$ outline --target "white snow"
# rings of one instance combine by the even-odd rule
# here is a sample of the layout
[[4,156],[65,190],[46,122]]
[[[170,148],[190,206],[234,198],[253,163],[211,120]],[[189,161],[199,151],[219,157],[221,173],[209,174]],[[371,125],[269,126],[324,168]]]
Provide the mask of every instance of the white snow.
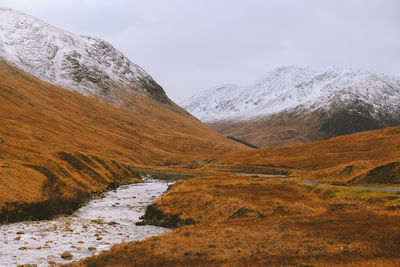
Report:
[[140,91],[142,83],[152,79],[142,68],[132,62],[108,43],[98,38],[77,35],[52,26],[30,15],[10,9],[0,7],[0,57],[45,81],[70,89],[77,91],[82,94],[102,99],[106,95],[119,95],[114,90],[121,85]]
[[391,114],[400,114],[400,78],[347,68],[330,67],[322,69],[317,69],[290,67],[281,67],[267,74],[263,78],[251,85],[242,87],[231,85],[205,91],[199,95],[191,97],[180,105],[202,121],[207,123],[223,120],[246,121],[274,114],[285,111],[308,112],[321,108],[327,108],[332,105],[344,105],[356,100],[362,101],[373,106],[373,116],[380,113]]
[[[116,192],[110,192],[102,199],[94,200],[77,211],[74,215],[47,221],[38,221],[15,223],[7,225],[0,225],[0,266],[15,266],[21,264],[36,264],[40,266],[48,266],[51,261],[58,263],[69,263],[98,253],[103,250],[108,250],[114,245],[119,243],[140,240],[169,231],[169,229],[152,226],[136,226],[135,223],[139,221],[139,217],[144,214],[146,206],[167,190],[168,184],[160,181],[150,180],[143,183],[120,187]],[[73,256],[73,260],[63,260],[59,255],[68,250]],[[93,247],[97,249],[92,251],[88,248]]]

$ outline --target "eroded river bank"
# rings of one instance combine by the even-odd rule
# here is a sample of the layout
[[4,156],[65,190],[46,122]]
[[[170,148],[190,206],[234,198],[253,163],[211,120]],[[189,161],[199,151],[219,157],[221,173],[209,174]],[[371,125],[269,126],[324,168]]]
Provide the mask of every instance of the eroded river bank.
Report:
[[140,221],[139,217],[143,215],[147,206],[165,192],[169,183],[156,180],[147,180],[141,183],[123,186],[113,191],[106,193],[103,198],[93,200],[70,216],[44,221],[31,221],[15,223],[7,225],[0,225],[0,266],[15,266],[21,264],[36,264],[40,266],[47,266],[53,263],[70,263],[108,249],[115,244],[131,241],[140,240],[169,231],[169,229],[153,226],[136,226],[136,222]]

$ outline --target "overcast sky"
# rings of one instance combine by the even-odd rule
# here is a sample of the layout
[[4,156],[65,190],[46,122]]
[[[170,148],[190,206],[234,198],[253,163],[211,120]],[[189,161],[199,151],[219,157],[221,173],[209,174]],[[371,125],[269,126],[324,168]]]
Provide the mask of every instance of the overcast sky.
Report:
[[162,85],[169,96],[178,103],[200,91],[228,83],[243,85],[249,84],[274,68],[285,65],[304,67],[342,66],[365,69],[400,76],[400,0],[221,0],[26,0],[0,0],[0,5],[13,8],[33,15],[51,24],[75,33],[98,36],[108,41],[151,74],[156,81]]

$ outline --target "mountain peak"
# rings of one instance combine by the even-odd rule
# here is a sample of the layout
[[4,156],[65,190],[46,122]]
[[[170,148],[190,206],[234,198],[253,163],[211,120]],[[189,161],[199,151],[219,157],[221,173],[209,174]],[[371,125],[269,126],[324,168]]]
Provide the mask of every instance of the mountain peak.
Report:
[[30,15],[7,8],[0,8],[0,57],[43,80],[78,92],[87,96],[91,96],[103,101],[117,105],[121,103],[121,99],[133,93],[145,94],[160,102],[166,103],[170,101],[161,87],[140,67],[132,62],[109,43],[96,37],[83,36],[71,33],[50,25]]
[[269,72],[256,82],[249,86],[241,87],[229,91],[229,95],[221,88],[217,90],[208,90],[201,94],[192,98],[188,101],[183,102],[183,106],[190,112],[204,122],[212,122],[218,120],[248,120],[284,111],[299,109],[312,110],[337,102],[345,102],[354,98],[361,99],[369,103],[377,109],[389,111],[397,108],[400,100],[400,78],[376,74],[371,72],[346,68],[329,67],[320,69],[302,68],[290,66],[284,66]]
[[238,87],[234,90],[225,89],[209,90],[184,102],[183,107],[188,111],[215,130],[223,134],[236,137],[258,146],[269,145],[275,146],[291,144],[297,142],[307,142],[362,131],[400,125],[400,78],[347,68],[329,67],[318,69],[293,67],[280,67],[268,73],[250,86]]

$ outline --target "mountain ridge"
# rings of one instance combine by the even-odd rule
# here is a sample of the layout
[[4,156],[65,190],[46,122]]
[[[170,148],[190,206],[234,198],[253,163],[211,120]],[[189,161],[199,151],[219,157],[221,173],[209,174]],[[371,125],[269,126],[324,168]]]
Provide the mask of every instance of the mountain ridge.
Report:
[[216,90],[209,90],[182,103],[183,107],[189,112],[214,129],[225,135],[229,135],[243,139],[258,146],[274,146],[289,145],[293,143],[320,140],[361,131],[383,128],[400,124],[400,78],[377,74],[366,71],[332,67],[317,69],[290,67],[281,67],[267,74],[252,85],[245,87],[232,86],[220,88]]
[[161,103],[172,104],[160,85],[143,69],[131,61],[109,43],[97,37],[78,35],[50,25],[30,15],[12,9],[0,7],[0,57],[29,73],[45,81],[65,88],[74,90],[86,96],[90,96],[104,102],[118,106],[128,99],[131,90],[147,95]]
[[[247,120],[262,116],[274,114],[283,111],[302,107],[314,110],[322,105],[319,103],[311,103],[324,96],[323,100],[333,100],[325,97],[332,97],[328,94],[336,93],[352,93],[361,96],[376,95],[376,91],[371,93],[368,87],[363,93],[363,79],[368,79],[372,82],[376,82],[370,90],[375,90],[384,83],[396,83],[396,99],[389,104],[395,104],[395,100],[400,100],[400,78],[391,77],[387,75],[381,75],[366,71],[347,68],[330,67],[322,69],[299,68],[290,66],[288,67],[280,67],[271,72],[267,73],[265,76],[249,86],[243,86],[229,85],[207,90],[181,103],[181,104],[204,122],[211,122],[213,118],[206,118],[209,110],[214,111],[228,107],[230,112],[219,114],[218,120],[231,118]],[[249,109],[250,104],[239,107],[226,106],[232,104],[243,103],[243,101],[247,101],[252,105],[256,106],[260,104],[272,104],[273,108],[250,114],[244,114],[243,109]],[[220,93],[224,94],[231,93],[230,96],[225,95],[210,96],[211,93]],[[201,98],[206,98],[218,101],[195,101]],[[346,92],[344,85],[349,86],[348,91]],[[260,91],[257,96],[253,91]],[[266,99],[269,103],[263,103]],[[340,100],[347,100],[344,97]],[[257,111],[254,108],[250,111]],[[335,90],[335,85],[339,90]],[[384,93],[390,93],[388,90]]]

